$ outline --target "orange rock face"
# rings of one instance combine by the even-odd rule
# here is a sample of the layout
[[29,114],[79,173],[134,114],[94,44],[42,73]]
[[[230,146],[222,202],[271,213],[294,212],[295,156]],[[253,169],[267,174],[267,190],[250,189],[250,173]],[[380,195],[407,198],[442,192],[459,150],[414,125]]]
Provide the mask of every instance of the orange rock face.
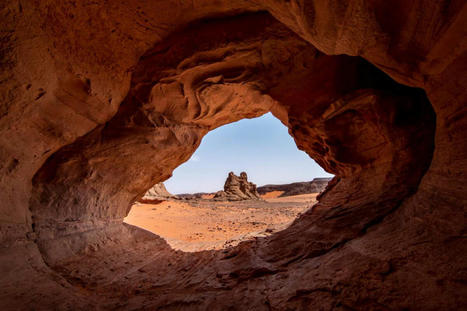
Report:
[[[467,305],[465,223],[467,154],[466,79],[467,60],[465,34],[467,7],[464,1],[311,1],[260,0],[256,1],[122,1],[114,2],[8,1],[1,4],[0,102],[0,269],[0,298],[2,309],[89,309],[288,310],[458,310]],[[285,230],[223,251],[187,253],[172,250],[160,237],[122,223],[132,203],[156,183],[166,180],[177,166],[188,160],[208,131],[239,119],[256,117],[270,111],[288,127],[298,146],[335,176],[317,203]]]

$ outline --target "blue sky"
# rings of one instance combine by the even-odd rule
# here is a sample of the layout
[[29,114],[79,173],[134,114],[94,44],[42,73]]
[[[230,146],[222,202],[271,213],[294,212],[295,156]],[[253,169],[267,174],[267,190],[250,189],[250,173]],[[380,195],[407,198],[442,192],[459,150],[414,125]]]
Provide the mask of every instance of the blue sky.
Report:
[[332,176],[326,172],[304,152],[298,150],[293,139],[288,133],[288,129],[270,113],[258,118],[243,120],[220,127],[210,132],[204,137],[200,146],[189,160],[177,168],[170,179],[164,182],[169,192],[174,193],[214,192],[222,189],[228,172],[232,171],[238,175],[243,171],[247,172],[249,180],[260,186],[266,184],[278,184],[311,180],[316,177],[323,177]]

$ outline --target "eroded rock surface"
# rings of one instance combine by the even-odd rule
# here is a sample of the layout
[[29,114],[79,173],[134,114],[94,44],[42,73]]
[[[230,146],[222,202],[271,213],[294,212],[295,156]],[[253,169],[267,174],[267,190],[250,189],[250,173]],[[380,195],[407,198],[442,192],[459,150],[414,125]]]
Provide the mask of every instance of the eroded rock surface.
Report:
[[227,178],[224,186],[224,190],[216,193],[214,197],[214,200],[238,201],[243,200],[260,200],[261,198],[254,183],[248,181],[248,178],[246,172],[241,172],[239,177],[232,172],[230,172]]
[[[63,1],[6,1],[0,5],[1,26],[0,79],[0,242],[0,297],[2,309],[147,310],[179,309],[328,310],[459,310],[467,305],[465,219],[467,173],[466,111],[467,59],[465,35],[467,10],[465,1],[396,0],[281,1],[275,0],[241,1]],[[161,238],[121,222],[131,207],[155,182],[164,181],[178,165],[189,159],[207,131],[239,119],[256,117],[270,111],[288,127],[298,146],[335,177],[315,205],[284,231],[226,250],[190,254],[174,251]]]
[[170,198],[175,198],[172,194],[168,192],[163,182],[161,182],[156,184],[147,191],[144,195],[139,201],[139,202],[144,203],[157,203]]

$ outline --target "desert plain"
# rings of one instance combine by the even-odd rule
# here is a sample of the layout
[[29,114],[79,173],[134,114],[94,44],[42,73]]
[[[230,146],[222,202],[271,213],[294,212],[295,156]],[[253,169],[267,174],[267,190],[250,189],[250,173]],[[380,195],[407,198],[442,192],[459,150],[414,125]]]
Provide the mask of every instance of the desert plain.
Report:
[[279,191],[272,191],[261,196],[263,200],[227,201],[213,201],[208,194],[204,198],[187,200],[169,199],[157,204],[149,204],[137,203],[133,205],[131,210],[124,222],[144,229],[163,237],[172,248],[188,252],[193,252],[205,250],[221,249],[234,246],[241,242],[258,237],[263,237],[284,229],[291,224],[296,217],[310,208],[316,201],[317,193],[305,194],[283,197],[278,197],[283,193]]

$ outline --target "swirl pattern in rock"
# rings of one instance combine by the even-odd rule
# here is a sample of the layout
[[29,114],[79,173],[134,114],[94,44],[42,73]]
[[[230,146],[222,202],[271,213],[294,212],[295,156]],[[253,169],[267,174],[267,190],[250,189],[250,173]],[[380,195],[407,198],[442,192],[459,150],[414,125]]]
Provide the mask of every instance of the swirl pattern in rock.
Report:
[[[233,1],[219,0],[183,1],[27,1],[5,0],[0,6],[1,25],[0,80],[0,231],[1,305],[4,310],[35,309],[113,310],[206,309],[303,310],[307,309],[420,310],[458,310],[467,305],[465,223],[467,171],[466,110],[467,61],[465,28],[467,6],[463,0],[443,1],[277,0]],[[284,231],[221,252],[177,253],[158,237],[122,223],[131,203],[140,198],[151,186],[168,178],[176,167],[188,159],[208,131],[230,122],[259,116],[270,111],[288,127],[298,146],[335,176],[317,203]]]

